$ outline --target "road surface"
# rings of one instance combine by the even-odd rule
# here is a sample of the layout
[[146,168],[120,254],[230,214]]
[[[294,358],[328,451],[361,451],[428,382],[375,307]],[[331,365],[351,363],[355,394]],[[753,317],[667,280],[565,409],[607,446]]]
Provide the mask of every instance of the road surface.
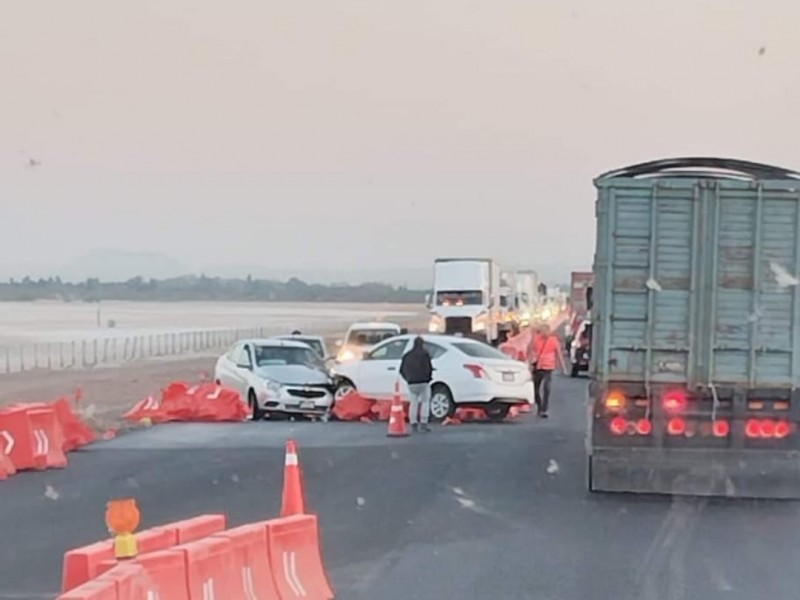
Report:
[[514,423],[462,425],[404,439],[387,439],[384,424],[313,423],[173,424],[130,433],[72,455],[66,470],[21,474],[0,484],[0,599],[53,598],[58,591],[62,551],[104,537],[104,503],[111,497],[136,496],[145,527],[207,512],[225,511],[233,525],[276,516],[279,508],[284,442],[290,434],[298,440],[309,505],[320,515],[326,564],[338,598],[353,600],[533,598],[705,599],[796,599],[800,520],[797,502],[718,501],[587,494],[584,483],[584,381],[559,378],[551,419],[542,422],[528,416]]

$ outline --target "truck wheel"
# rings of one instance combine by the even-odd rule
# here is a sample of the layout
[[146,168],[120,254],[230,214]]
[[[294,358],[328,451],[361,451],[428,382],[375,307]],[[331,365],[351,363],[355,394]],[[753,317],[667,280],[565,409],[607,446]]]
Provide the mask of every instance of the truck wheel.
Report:
[[430,419],[434,422],[438,423],[451,416],[455,413],[455,406],[450,389],[445,384],[435,384],[431,390],[430,411]]
[[250,407],[253,421],[259,421],[263,419],[265,415],[265,411],[258,406],[258,402],[254,390],[250,389],[248,393],[248,406]]
[[579,375],[580,370],[580,366],[578,364],[574,363],[573,363],[571,367],[571,371],[570,376],[573,378],[577,378]]

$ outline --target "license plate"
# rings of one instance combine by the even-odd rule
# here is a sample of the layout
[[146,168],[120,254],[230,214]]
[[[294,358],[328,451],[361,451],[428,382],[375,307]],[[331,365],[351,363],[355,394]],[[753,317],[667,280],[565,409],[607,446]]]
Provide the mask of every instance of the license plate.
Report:
[[300,409],[314,409],[316,404],[312,401],[301,401],[300,404]]
[[513,382],[514,380],[514,373],[508,372],[504,372],[503,375],[503,381],[506,382]]

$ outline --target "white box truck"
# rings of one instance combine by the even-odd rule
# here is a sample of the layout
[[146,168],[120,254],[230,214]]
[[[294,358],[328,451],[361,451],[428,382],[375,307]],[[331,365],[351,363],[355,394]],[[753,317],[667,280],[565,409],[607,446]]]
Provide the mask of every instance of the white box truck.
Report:
[[499,343],[504,335],[507,309],[502,306],[503,302],[501,287],[501,271],[499,265],[491,258],[439,258],[434,261],[434,274],[433,293],[428,302],[431,317],[429,325],[429,332],[463,336],[481,340],[494,344]]
[[517,271],[515,278],[516,282],[516,294],[515,305],[522,326],[528,326],[535,318],[541,302],[539,290],[539,279],[535,270]]

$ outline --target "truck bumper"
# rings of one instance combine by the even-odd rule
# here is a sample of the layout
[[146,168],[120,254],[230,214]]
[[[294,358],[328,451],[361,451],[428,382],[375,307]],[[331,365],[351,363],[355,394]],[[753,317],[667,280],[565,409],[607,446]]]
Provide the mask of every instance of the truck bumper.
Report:
[[691,450],[630,448],[624,449],[594,448],[589,458],[589,487],[591,491],[647,493],[744,498],[800,499],[800,452],[794,451]]

